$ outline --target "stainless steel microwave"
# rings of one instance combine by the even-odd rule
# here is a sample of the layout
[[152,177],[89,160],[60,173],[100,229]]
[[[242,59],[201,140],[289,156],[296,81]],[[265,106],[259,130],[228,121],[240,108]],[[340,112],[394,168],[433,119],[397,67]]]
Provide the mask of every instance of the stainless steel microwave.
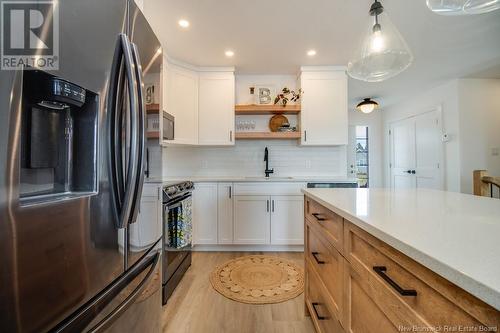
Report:
[[174,116],[164,111],[163,112],[163,140],[174,140]]

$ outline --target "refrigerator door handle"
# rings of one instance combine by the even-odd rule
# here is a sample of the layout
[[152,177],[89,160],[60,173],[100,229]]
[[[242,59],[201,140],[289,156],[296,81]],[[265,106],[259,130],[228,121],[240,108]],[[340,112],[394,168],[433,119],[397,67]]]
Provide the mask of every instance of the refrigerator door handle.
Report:
[[132,209],[131,216],[129,220],[130,223],[135,223],[137,218],[139,207],[140,206],[139,202],[141,198],[144,179],[144,162],[145,140],[145,107],[143,91],[142,69],[140,60],[140,56],[137,47],[134,43],[131,43],[131,47],[137,85],[137,89],[138,111],[136,114],[138,118],[138,134],[137,132],[138,140],[137,169],[136,183],[135,190],[132,201]]
[[[110,179],[112,190],[115,216],[116,218],[117,228],[124,228],[129,220],[132,212],[132,206],[137,184],[137,172],[138,146],[139,118],[138,120],[137,82],[135,78],[133,59],[130,43],[126,34],[119,34],[119,37],[111,74],[110,89],[108,98],[109,114],[109,149],[111,158],[109,164]],[[122,136],[123,126],[128,126],[130,131],[130,149],[128,153],[128,160],[125,175],[123,171],[122,160]],[[125,103],[122,103],[123,93],[119,93],[121,85],[125,80],[127,84],[129,108],[129,123],[124,122],[122,111]],[[124,69],[125,75],[121,75]]]

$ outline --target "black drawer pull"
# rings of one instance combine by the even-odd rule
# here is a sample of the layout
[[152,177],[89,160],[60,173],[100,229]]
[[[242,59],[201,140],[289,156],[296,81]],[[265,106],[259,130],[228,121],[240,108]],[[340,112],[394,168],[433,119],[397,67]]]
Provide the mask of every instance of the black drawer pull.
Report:
[[326,320],[330,318],[324,316],[320,316],[317,310],[316,306],[319,306],[320,304],[321,303],[313,302],[312,301],[312,306],[315,313],[316,318],[319,320]]
[[384,266],[374,266],[373,269],[376,273],[397,291],[400,295],[405,296],[417,296],[417,291],[412,289],[404,289],[401,287],[393,280],[386,274],[387,268]]
[[320,253],[318,252],[311,252],[312,255],[317,263],[318,264],[325,264],[325,261],[322,261],[317,258],[317,255]]
[[319,221],[323,221],[327,220],[325,218],[320,216],[320,213],[312,213],[313,216]]

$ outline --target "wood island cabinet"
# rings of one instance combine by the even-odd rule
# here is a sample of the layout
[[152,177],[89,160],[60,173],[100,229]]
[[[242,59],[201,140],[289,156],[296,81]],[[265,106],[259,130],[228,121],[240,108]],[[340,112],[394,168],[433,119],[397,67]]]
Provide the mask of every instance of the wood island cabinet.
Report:
[[500,312],[457,286],[438,275],[347,220],[306,196],[305,201],[305,257],[306,277],[305,298],[306,308],[311,317],[317,332],[388,333],[416,329],[427,332],[431,328],[443,331],[443,326],[458,332],[460,328],[474,328],[478,331],[494,328],[500,329]]

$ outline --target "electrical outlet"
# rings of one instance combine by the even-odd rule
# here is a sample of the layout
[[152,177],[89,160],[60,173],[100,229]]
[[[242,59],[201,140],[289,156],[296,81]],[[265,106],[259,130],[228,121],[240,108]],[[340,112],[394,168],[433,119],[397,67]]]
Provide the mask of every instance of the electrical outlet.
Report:
[[305,164],[305,168],[308,169],[312,168],[311,167],[311,161],[310,160],[306,160]]
[[202,162],[202,169],[207,169],[208,167],[208,161],[204,160]]
[[500,149],[499,147],[495,147],[491,149],[491,155],[494,156],[499,156],[500,154]]

